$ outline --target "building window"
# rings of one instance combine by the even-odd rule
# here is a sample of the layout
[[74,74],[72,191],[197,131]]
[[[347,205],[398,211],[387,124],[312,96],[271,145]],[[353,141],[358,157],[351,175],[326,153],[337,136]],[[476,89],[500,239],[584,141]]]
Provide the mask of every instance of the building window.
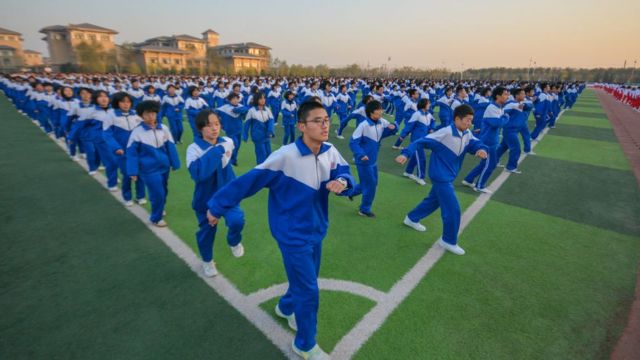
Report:
[[165,64],[170,64],[170,60],[165,58],[163,60],[162,58],[162,63]]
[[152,64],[156,64],[157,62],[157,60],[155,59],[150,59],[150,61]]
[[176,59],[174,60],[175,64],[180,65],[181,61],[178,59]]
[[95,41],[96,41],[96,35],[94,34],[89,34],[88,37],[90,40]]
[[77,34],[74,36],[76,38],[74,39],[83,40],[84,38],[83,34]]
[[5,40],[5,36],[1,35],[0,36],[0,40]]
[[107,35],[102,35],[101,38],[102,41],[109,41],[109,36]]

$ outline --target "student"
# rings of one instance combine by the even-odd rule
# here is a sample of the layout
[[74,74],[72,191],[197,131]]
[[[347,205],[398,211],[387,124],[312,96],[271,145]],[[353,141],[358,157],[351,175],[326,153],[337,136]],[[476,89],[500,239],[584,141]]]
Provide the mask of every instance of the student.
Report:
[[73,120],[73,115],[76,111],[75,108],[78,107],[78,99],[74,98],[73,89],[72,87],[64,85],[61,89],[61,98],[58,104],[60,120],[60,125],[61,131],[66,141],[69,154],[72,160],[76,162],[80,160],[76,154],[76,145],[70,147],[69,137],[69,133],[71,129],[71,124]]
[[[142,99],[142,101],[148,101],[146,100],[161,102],[161,98],[156,92],[156,88],[152,85],[148,85],[146,89],[146,92]],[[163,117],[159,117],[159,121],[161,122],[162,118]]]
[[190,86],[187,92],[189,97],[185,100],[184,109],[186,110],[188,121],[193,133],[194,139],[197,135],[197,131],[195,127],[195,117],[198,113],[204,109],[209,107],[207,103],[200,95],[200,91],[198,87],[194,86]]
[[349,145],[353,153],[359,177],[359,183],[354,187],[352,196],[354,196],[362,194],[362,199],[358,214],[365,217],[373,218],[375,215],[371,210],[372,204],[374,200],[378,181],[378,176],[377,161],[381,140],[398,132],[397,127],[386,120],[382,118],[382,104],[376,100],[372,100],[367,104],[365,110],[367,119],[359,124],[353,132]]
[[341,122],[338,130],[336,130],[336,136],[340,139],[345,139],[342,135],[343,130],[348,124],[351,119],[356,119],[356,127],[365,120],[367,117],[365,109],[368,103],[374,99],[371,95],[365,95],[362,100],[362,105],[355,110],[344,119],[344,122]]
[[267,104],[271,111],[273,115],[274,119],[274,123],[277,125],[278,118],[281,110],[281,105],[282,101],[281,97],[282,95],[280,85],[274,84],[269,92],[267,99]]
[[445,249],[457,255],[462,255],[466,253],[457,243],[461,213],[459,203],[455,193],[453,183],[459,172],[466,153],[473,154],[485,160],[487,156],[487,148],[482,142],[475,138],[469,130],[473,117],[473,109],[467,104],[458,106],[454,112],[454,120],[452,125],[438,130],[414,142],[396,158],[396,162],[403,165],[418,149],[425,148],[432,150],[429,165],[429,175],[432,185],[429,195],[424,199],[411,211],[405,216],[404,224],[418,231],[426,231],[426,227],[418,222],[440,208],[443,225],[442,237],[437,242]]
[[184,99],[176,94],[176,86],[170,83],[167,87],[167,94],[162,98],[161,105],[161,113],[159,116],[161,120],[165,115],[167,118],[171,133],[176,144],[180,144],[184,129],[183,126],[183,119]]
[[207,216],[211,225],[216,225],[219,218],[238,205],[242,199],[249,197],[265,187],[270,189],[268,210],[271,233],[276,240],[280,249],[289,284],[289,288],[276,307],[276,314],[287,319],[291,328],[297,331],[292,346],[294,352],[306,359],[325,359],[329,356],[316,344],[317,316],[319,301],[318,278],[319,274],[323,240],[328,229],[328,198],[330,192],[347,196],[354,182],[349,172],[349,166],[336,149],[327,141],[331,121],[321,103],[305,101],[298,110],[298,129],[303,135],[294,143],[282,147],[268,157],[266,161],[231,182],[217,192],[209,202]]
[[143,122],[131,132],[126,151],[126,157],[127,173],[133,181],[137,181],[139,176],[146,185],[151,205],[150,222],[159,227],[166,227],[167,223],[162,218],[168,192],[169,169],[177,170],[181,166],[175,145],[170,132],[166,127],[157,122],[157,116],[160,109],[160,103],[153,101],[143,101],[138,106],[135,113],[142,118]]
[[327,81],[321,85],[321,89],[319,96],[324,107],[327,112],[328,116],[331,118],[333,114],[334,110],[336,106],[336,100],[335,96],[331,92],[331,84]]
[[[336,101],[336,105],[335,109],[339,119],[339,124],[342,124],[346,119],[351,108],[351,104],[350,103],[351,99],[347,92],[347,86],[343,84],[339,88],[339,93],[335,97]],[[336,136],[340,139],[344,139],[345,138],[341,135]]]
[[524,102],[525,106],[523,110],[525,120],[522,126],[519,130],[519,133],[522,139],[524,153],[528,155],[536,155],[531,148],[531,135],[529,129],[528,121],[531,111],[534,107],[534,102],[533,104],[535,90],[533,86],[527,86],[525,89],[526,96]]
[[[432,116],[428,111],[430,104],[429,98],[424,98],[419,100],[417,105],[418,111],[415,111],[403,129],[399,138],[400,142],[411,133],[411,143],[426,136],[434,131],[435,127],[435,121]],[[424,149],[418,149],[410,159],[403,175],[415,181],[420,185],[426,185],[424,178],[426,174],[426,157]],[[413,171],[417,166],[417,175],[413,175]]]
[[549,120],[550,104],[550,96],[548,93],[550,88],[547,83],[542,83],[540,86],[541,92],[534,103],[534,114],[536,125],[534,129],[531,133],[531,139],[535,141],[544,128],[547,126]]
[[451,87],[447,87],[443,96],[437,100],[437,106],[439,106],[439,112],[440,124],[438,128],[448,127],[451,123],[453,119],[452,118],[453,113],[451,107],[453,100],[452,95],[453,91]]
[[[396,122],[396,126],[399,127],[402,123],[404,119],[406,128],[406,123],[413,115],[418,109],[417,106],[418,99],[420,95],[417,89],[411,89],[408,91],[408,95],[403,98],[403,104],[402,115],[399,122]],[[399,137],[391,148],[398,150],[403,148],[401,147],[404,137]]]
[[520,143],[518,136],[519,132],[523,125],[527,120],[527,110],[531,109],[524,103],[525,97],[525,91],[521,88],[514,88],[511,92],[514,100],[507,102],[504,107],[504,112],[508,115],[509,119],[504,126],[502,136],[502,140],[496,151],[497,162],[505,152],[509,149],[509,156],[505,171],[518,174],[522,173],[517,168],[518,164],[518,160],[521,154]]
[[270,140],[274,135],[274,119],[270,109],[266,107],[266,98],[264,93],[259,91],[253,95],[252,106],[248,111],[245,120],[243,131],[243,140],[247,142],[251,132],[251,139],[254,145],[256,160],[256,164],[260,164],[265,161],[267,157],[271,154],[271,145]]
[[[67,122],[68,132],[66,136],[69,152],[72,157],[79,151],[82,156],[87,159],[87,163],[89,168],[89,175],[96,175],[98,166],[94,153],[91,162],[89,161],[86,150],[84,146],[85,138],[82,130],[85,125],[84,121],[90,120],[90,117],[94,110],[92,102],[93,91],[83,86],[78,92],[80,99],[76,106],[71,107],[67,117]],[[74,161],[77,161],[74,157]]]
[[474,102],[472,106],[474,110],[473,127],[473,132],[475,136],[479,136],[481,132],[482,126],[482,120],[485,111],[490,102],[488,98],[491,94],[491,88],[487,87],[479,90],[475,97]]
[[145,94],[143,89],[140,87],[140,83],[139,79],[134,79],[131,83],[131,88],[127,91],[130,96],[132,97],[133,103],[133,108],[135,108],[142,100]]
[[[198,134],[195,138],[194,143],[187,148],[186,163],[191,177],[195,184],[192,207],[195,212],[199,228],[195,235],[200,255],[203,262],[203,271],[206,277],[211,277],[217,275],[217,270],[213,261],[213,247],[218,225],[211,226],[207,218],[207,203],[218,190],[235,178],[235,175],[230,164],[234,143],[232,139],[220,136],[222,129],[218,116],[212,111],[205,109],[196,116],[195,123]],[[244,214],[238,205],[227,210],[224,216],[228,228],[227,235],[227,242],[231,249],[232,254],[236,257],[244,256],[244,248],[241,242],[241,233],[244,226]]]
[[504,112],[503,107],[509,97],[509,93],[507,89],[501,86],[498,86],[492,90],[492,102],[485,111],[483,118],[483,128],[480,139],[487,147],[487,151],[488,155],[486,159],[482,159],[478,165],[468,173],[462,182],[463,185],[472,187],[475,191],[489,194],[493,193],[486,188],[486,184],[497,164],[497,149],[500,130],[507,122],[509,117]]
[[282,104],[281,110],[283,119],[282,123],[284,128],[283,145],[286,145],[295,141],[295,128],[297,121],[297,111],[298,107],[294,99],[294,93],[290,91],[286,91],[284,95],[285,100]]
[[114,155],[110,150],[108,145],[103,136],[103,130],[104,124],[112,115],[112,110],[110,107],[110,101],[108,94],[105,90],[97,90],[93,95],[93,103],[95,107],[94,112],[92,113],[90,122],[84,122],[89,125],[83,130],[90,134],[90,139],[85,144],[85,148],[88,154],[92,146],[99,159],[105,167],[105,173],[107,177],[107,184],[110,192],[115,192],[118,190],[117,185],[117,174],[118,166]]
[[240,105],[240,95],[232,91],[227,97],[227,104],[215,109],[221,121],[223,129],[226,135],[232,139],[234,143],[234,148],[232,153],[231,162],[232,166],[237,166],[237,157],[241,145],[243,126],[243,115],[246,114],[249,109],[248,107]]
[[[110,115],[103,123],[103,137],[107,144],[110,152],[113,156],[122,174],[122,180],[121,187],[122,195],[125,205],[129,207],[133,205],[132,187],[130,175],[127,173],[126,158],[125,152],[131,133],[143,120],[131,109],[133,102],[130,95],[124,92],[120,92],[113,95],[111,103],[113,110]],[[136,193],[136,201],[141,205],[146,204],[145,193],[145,186],[142,179],[139,178],[135,183]]]

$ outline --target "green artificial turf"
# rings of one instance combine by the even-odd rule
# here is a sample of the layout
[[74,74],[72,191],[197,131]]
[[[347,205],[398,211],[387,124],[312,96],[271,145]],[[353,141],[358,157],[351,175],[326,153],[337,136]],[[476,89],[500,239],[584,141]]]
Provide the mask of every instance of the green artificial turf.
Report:
[[0,108],[3,130],[0,134],[0,166],[3,170],[0,180],[0,301],[0,359],[7,359],[241,359],[278,359],[284,356],[261,333],[202,281],[143,224],[131,214],[24,116],[18,114],[5,98],[0,97]]

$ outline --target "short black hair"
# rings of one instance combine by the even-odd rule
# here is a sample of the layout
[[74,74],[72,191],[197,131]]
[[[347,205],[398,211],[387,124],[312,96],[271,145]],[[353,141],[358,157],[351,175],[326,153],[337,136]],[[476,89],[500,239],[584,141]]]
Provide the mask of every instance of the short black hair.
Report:
[[121,101],[122,101],[126,98],[128,98],[133,105],[133,101],[131,97],[128,93],[124,92],[119,92],[114,94],[111,103],[112,108],[115,109],[119,109],[119,105]]
[[[74,96],[73,92],[73,88],[71,86],[63,85],[61,88],[61,92],[60,94],[63,99],[67,101],[72,100]],[[64,89],[65,89],[67,88],[71,89],[72,93],[72,95],[68,97],[64,95]]]
[[424,109],[428,107],[430,100],[427,98],[423,98],[418,101],[417,106],[418,109]]
[[515,97],[516,96],[521,92],[522,92],[525,90],[519,87],[516,88],[513,88],[511,91],[511,95]]
[[498,86],[493,89],[492,94],[491,96],[492,100],[496,100],[498,96],[502,95],[507,90],[505,87],[501,86]]
[[372,113],[376,111],[377,110],[382,110],[382,105],[379,101],[375,100],[373,100],[366,104],[365,111],[367,117],[370,117]]
[[160,111],[160,103],[157,101],[150,100],[146,100],[139,103],[136,108],[136,112],[138,116],[142,117],[143,113],[146,112],[152,112],[159,113]]
[[366,105],[367,104],[374,99],[373,96],[369,95],[365,95],[362,99],[362,103]]
[[307,100],[300,105],[297,112],[298,122],[304,122],[306,121],[309,114],[312,110],[319,109],[324,109],[324,106],[316,101],[311,100]]
[[524,90],[526,94],[527,93],[528,93],[535,90],[533,86],[529,85],[527,86],[526,86]]
[[474,115],[474,111],[472,107],[467,104],[463,104],[459,106],[454,110],[454,119],[457,118],[463,118],[469,115],[473,116]]
[[231,92],[227,97],[226,99],[230,102],[231,100],[235,98],[239,98],[239,95],[236,93]]
[[98,105],[97,102],[98,97],[102,94],[106,95],[108,99],[108,97],[109,97],[107,92],[103,90],[98,90],[94,92],[93,91],[92,98],[92,102],[94,105]]
[[204,109],[197,114],[195,118],[195,125],[198,132],[201,132],[203,128],[207,126],[209,122],[209,116],[213,114],[218,120],[220,123],[220,120],[217,114],[213,111],[209,109]]
[[196,86],[190,86],[187,91],[187,92],[189,96],[193,96],[193,92],[196,90],[198,90],[200,89]]

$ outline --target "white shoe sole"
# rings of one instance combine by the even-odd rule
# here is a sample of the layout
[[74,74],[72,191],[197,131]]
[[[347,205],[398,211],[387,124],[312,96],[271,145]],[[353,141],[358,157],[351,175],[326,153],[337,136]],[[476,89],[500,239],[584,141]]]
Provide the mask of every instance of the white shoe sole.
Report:
[[292,330],[297,331],[297,324],[295,320],[295,315],[291,314],[293,315],[288,316],[284,315],[279,308],[279,307],[278,303],[275,308],[275,312],[277,316],[286,320],[287,320],[288,325]]
[[426,231],[426,227],[423,225],[419,223],[413,222],[406,216],[403,222],[403,224],[419,232],[424,232]]

